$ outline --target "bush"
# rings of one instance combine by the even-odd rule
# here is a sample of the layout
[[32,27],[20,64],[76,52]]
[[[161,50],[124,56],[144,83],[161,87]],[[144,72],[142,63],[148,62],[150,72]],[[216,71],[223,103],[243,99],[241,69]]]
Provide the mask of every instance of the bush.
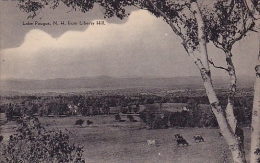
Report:
[[167,129],[168,127],[168,117],[166,116],[162,117],[158,115],[159,116],[156,116],[154,125],[153,129]]
[[140,106],[137,104],[133,109],[134,114],[135,113],[138,113],[140,110]]
[[202,114],[198,114],[194,111],[183,111],[179,112],[175,112],[170,114],[169,120],[171,127],[218,127],[218,124],[216,119],[213,113],[211,112],[206,112]]
[[7,109],[6,108],[5,114],[8,121],[16,120],[18,118],[16,117],[21,117],[22,116],[22,112],[23,112],[21,108],[11,107]]
[[62,163],[67,162],[82,163],[85,161],[82,159],[83,147],[78,146],[73,145],[75,144],[70,144],[69,134],[61,131],[49,130],[49,131],[44,128],[36,117],[27,117],[29,118],[24,118],[17,121],[18,125],[19,125],[18,129],[18,133],[11,135],[7,145],[5,145],[2,159],[5,159],[1,162],[13,163],[17,163],[21,162],[25,163],[42,162],[53,162]]
[[170,115],[169,120],[170,123],[172,127],[188,127],[187,123],[188,125],[189,112],[187,111],[184,111],[180,112],[175,112]]
[[140,114],[140,118],[141,118],[143,122],[145,122],[150,129],[164,129],[168,128],[168,118],[169,120],[168,116],[160,114],[156,114],[149,112],[141,112]]
[[128,112],[128,107],[120,107],[120,111],[119,109],[120,113],[127,114]]

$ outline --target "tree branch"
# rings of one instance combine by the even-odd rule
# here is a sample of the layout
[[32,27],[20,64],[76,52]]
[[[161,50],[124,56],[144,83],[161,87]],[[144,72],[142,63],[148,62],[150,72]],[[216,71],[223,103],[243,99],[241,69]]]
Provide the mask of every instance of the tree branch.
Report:
[[250,31],[258,33],[258,31],[254,29],[250,29]]
[[228,72],[229,72],[229,69],[225,68],[221,66],[216,66],[212,60],[213,59],[207,61],[212,65],[213,65],[213,67],[220,69],[222,69]]
[[152,0],[148,0],[153,8],[154,8],[154,10],[160,14],[170,26],[175,33],[176,34],[184,41],[182,42],[185,42],[185,38],[183,34],[179,31],[177,29],[174,25],[171,19],[169,19],[167,15],[164,13],[155,5],[154,4]]
[[235,0],[232,0],[229,6],[230,6],[230,10],[228,11],[228,15],[230,15],[234,8],[235,4]]
[[259,17],[257,16],[259,13],[254,5],[251,0],[243,0],[245,5],[246,5],[247,8],[249,12],[251,17],[255,19],[256,19]]
[[178,24],[177,22],[176,25],[178,28],[181,34],[181,29],[179,25]]
[[215,46],[220,49],[224,51],[225,53],[225,49],[223,48],[223,44],[219,43],[221,42],[216,41],[212,41]]
[[242,39],[246,34],[249,30],[252,30],[255,24],[253,21],[252,21],[248,28],[245,28],[241,34],[236,37],[229,43],[231,46],[236,42]]
[[147,8],[143,8],[134,4],[132,5],[139,9],[144,10],[149,10]]

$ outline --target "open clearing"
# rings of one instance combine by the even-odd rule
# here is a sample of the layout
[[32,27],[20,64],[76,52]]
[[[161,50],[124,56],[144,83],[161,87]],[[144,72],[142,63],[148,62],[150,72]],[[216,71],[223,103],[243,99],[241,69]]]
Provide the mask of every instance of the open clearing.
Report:
[[[127,121],[123,122],[118,122],[114,121],[114,115],[98,115],[100,116],[82,117],[69,117],[57,118],[43,117],[39,118],[42,123],[47,129],[51,129],[55,128],[61,130],[65,130],[65,128],[72,133],[71,138],[72,142],[82,144],[84,147],[84,157],[87,163],[221,163],[225,160],[227,162],[231,162],[231,154],[223,137],[218,139],[218,129],[196,128],[188,128],[178,129],[174,128],[155,130],[149,130],[145,128],[145,124],[141,122],[129,122],[126,117],[121,117]],[[1,134],[4,135],[4,141],[7,141],[9,135],[15,131],[16,126],[14,122],[9,122],[2,126],[1,127]],[[174,134],[182,134],[190,145],[187,147],[179,147],[174,139]],[[248,158],[250,139],[250,128],[244,128],[245,140],[246,158]],[[85,122],[82,127],[74,126],[75,120],[80,119],[93,121],[93,124],[88,126]],[[205,142],[194,143],[193,136],[197,134],[204,136]],[[156,139],[156,146],[148,146],[147,141],[149,139]],[[135,117],[136,120],[140,121],[139,117]]]

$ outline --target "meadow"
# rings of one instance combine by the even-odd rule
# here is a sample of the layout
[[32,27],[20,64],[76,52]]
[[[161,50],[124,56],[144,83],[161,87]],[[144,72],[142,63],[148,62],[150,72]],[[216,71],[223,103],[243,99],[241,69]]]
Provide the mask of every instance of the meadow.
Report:
[[[45,128],[50,130],[53,129],[65,131],[70,133],[70,138],[73,143],[83,145],[84,154],[85,161],[88,163],[164,163],[215,163],[232,162],[231,154],[223,137],[219,137],[219,129],[215,128],[174,128],[150,130],[146,128],[146,125],[140,120],[138,116],[133,117],[139,122],[130,122],[127,117],[121,116],[126,121],[120,122],[115,121],[114,115],[98,115],[96,116],[81,117],[76,116],[66,117],[40,117],[39,120]],[[9,135],[15,133],[16,125],[14,121],[10,121],[1,126],[1,133],[4,137],[3,143],[7,142]],[[178,146],[174,137],[175,134],[181,134],[186,139],[189,144],[187,147],[180,147]],[[248,158],[250,139],[250,128],[244,128],[245,140],[246,158]],[[78,126],[74,126],[74,124],[77,119],[89,120],[93,122],[93,124],[88,125],[84,122],[82,127]],[[192,137],[197,134],[202,135],[206,142],[195,142]],[[148,145],[146,141],[153,138],[157,143],[154,145]]]

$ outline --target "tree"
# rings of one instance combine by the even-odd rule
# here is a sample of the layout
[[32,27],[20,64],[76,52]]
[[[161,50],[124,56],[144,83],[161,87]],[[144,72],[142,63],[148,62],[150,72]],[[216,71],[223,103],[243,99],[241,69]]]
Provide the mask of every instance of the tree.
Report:
[[199,123],[202,116],[202,113],[200,107],[199,109],[199,105],[197,101],[193,99],[189,99],[187,103],[187,108],[189,111],[188,126],[192,127],[196,126],[200,126],[200,124]]
[[76,145],[72,144],[70,138],[70,134],[65,131],[48,130],[43,127],[38,118],[34,117],[23,117],[17,121],[17,126],[18,128],[17,133],[10,135],[10,137],[7,145],[6,145],[0,150],[4,152],[3,153],[0,159],[1,162],[6,162],[10,163],[17,162],[27,162],[25,163],[34,162],[72,162],[77,163],[85,161],[82,156],[83,149],[80,145]]
[[[259,42],[259,52],[257,60],[257,64],[255,67],[256,75],[254,87],[254,94],[253,107],[252,114],[251,133],[251,145],[250,160],[252,163],[256,162],[260,162],[260,155],[256,152],[259,148],[260,150],[260,39]],[[247,6],[248,11],[250,14],[250,15],[254,20],[256,24],[256,30],[258,33],[258,38],[260,38],[260,2],[256,0],[243,0],[244,2]]]
[[[86,12],[92,9],[95,3],[99,5],[106,19],[115,16],[121,19],[129,15],[124,8],[127,6],[134,6],[138,8],[147,10],[157,17],[162,17],[166,23],[170,26],[173,31],[180,39],[183,46],[187,53],[193,60],[200,72],[206,92],[212,110],[217,120],[222,133],[228,144],[231,151],[234,162],[246,162],[244,153],[242,147],[242,142],[236,131],[236,121],[233,115],[233,106],[227,107],[227,110],[224,110],[220,103],[213,86],[212,81],[209,63],[213,63],[208,59],[207,44],[209,40],[220,43],[219,40],[214,38],[208,39],[207,30],[208,25],[203,14],[201,7],[199,7],[197,0],[154,0],[93,0],[89,1],[59,0],[52,1],[46,0],[37,1],[31,0],[21,0],[18,6],[24,12],[30,13],[29,17],[34,18],[40,10],[49,5],[54,9],[58,7],[61,2],[62,2],[73,10],[78,10],[82,12]],[[236,87],[235,82],[236,81],[234,67],[231,58],[231,48],[228,47],[223,50],[226,50],[228,68],[231,79],[231,91],[229,99],[231,101]],[[223,31],[215,31],[218,35],[216,36],[222,36],[226,33]],[[228,36],[223,38],[222,43],[226,44]],[[235,6],[235,1],[231,1],[231,6]],[[224,13],[222,13],[216,16],[223,16]],[[208,27],[209,32],[213,30]],[[233,116],[233,120],[228,118]],[[241,37],[245,36],[241,33]],[[233,102],[229,102],[230,106]]]
[[212,10],[204,9],[205,14],[203,14],[204,18],[205,25],[207,26],[206,31],[207,35],[207,39],[213,42],[215,46],[223,51],[225,55],[227,66],[227,68],[216,66],[212,60],[208,61],[216,68],[219,68],[223,70],[227,71],[230,77],[229,92],[227,99],[227,105],[225,111],[227,120],[231,128],[233,133],[240,139],[241,143],[241,148],[243,151],[243,136],[244,138],[243,132],[241,128],[237,122],[237,120],[234,115],[234,97],[236,90],[237,85],[236,83],[237,79],[234,65],[232,59],[233,54],[232,53],[232,48],[235,43],[243,38],[248,32],[248,31],[253,30],[254,25],[254,21],[252,19],[246,11],[246,7],[242,1],[233,1],[235,0],[228,1],[222,0],[224,1],[219,1],[214,4],[214,9]]
[[228,103],[226,108],[226,112],[229,123],[234,133],[237,127],[237,121],[235,117],[233,112],[234,102],[234,97],[236,90],[237,85],[236,83],[237,79],[234,65],[232,59],[233,54],[232,53],[232,48],[234,44],[245,36],[247,32],[253,28],[254,24],[252,19],[248,18],[248,14],[245,11],[245,5],[241,2],[236,2],[232,0],[231,2],[223,0],[224,1],[219,1],[214,4],[214,10],[203,9],[207,13],[203,15],[205,24],[207,27],[207,38],[214,43],[215,46],[220,49],[224,52],[226,58],[227,68],[216,66],[212,60],[209,61],[215,68],[219,68],[223,70],[227,71],[230,77],[230,82],[228,98]]

